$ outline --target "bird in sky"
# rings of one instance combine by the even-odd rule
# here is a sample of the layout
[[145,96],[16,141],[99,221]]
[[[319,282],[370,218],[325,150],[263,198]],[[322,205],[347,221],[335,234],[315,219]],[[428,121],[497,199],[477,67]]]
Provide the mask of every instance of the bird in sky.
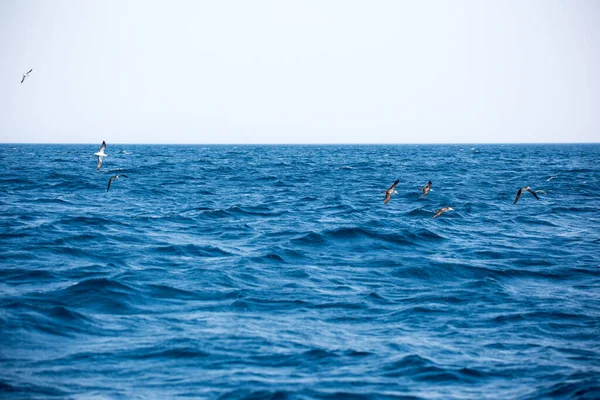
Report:
[[24,81],[29,75],[33,70],[34,69],[30,69],[29,71],[22,75],[22,78],[21,83],[25,82]]

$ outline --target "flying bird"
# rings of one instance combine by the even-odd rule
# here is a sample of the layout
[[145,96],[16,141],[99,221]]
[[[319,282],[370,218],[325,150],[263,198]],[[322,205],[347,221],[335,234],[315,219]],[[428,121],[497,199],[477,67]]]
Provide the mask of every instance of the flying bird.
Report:
[[421,189],[423,193],[420,197],[423,197],[427,195],[431,189],[432,182],[430,180],[427,185],[422,188]]
[[559,176],[552,176],[546,180],[548,181],[546,182],[549,182],[553,179],[557,178]]
[[523,191],[524,190],[530,192],[538,201],[539,199],[535,191],[533,191],[530,187],[526,186],[528,187],[523,187],[518,190],[516,197],[513,204],[516,204],[519,199],[520,198]]
[[445,208],[438,209],[433,217],[434,219],[437,218],[445,212],[449,211],[453,211],[454,209],[451,207],[443,207]]
[[119,178],[119,177],[123,177],[128,178],[128,176],[123,174],[119,175],[116,175],[111,178],[110,179],[108,183],[107,189],[107,193],[109,191],[112,181]]
[[29,75],[33,70],[34,69],[30,69],[27,73],[23,74],[22,77],[21,83],[25,82],[24,81]]
[[103,162],[103,161],[102,157],[106,157],[107,156],[104,152],[105,147],[106,149],[106,144],[104,140],[98,152],[94,153],[98,158],[97,169],[98,170],[99,170]]
[[399,180],[397,180],[385,191],[384,192],[386,195],[384,202],[384,204],[386,204],[390,201],[392,194],[396,194],[397,193],[394,189],[399,182]]

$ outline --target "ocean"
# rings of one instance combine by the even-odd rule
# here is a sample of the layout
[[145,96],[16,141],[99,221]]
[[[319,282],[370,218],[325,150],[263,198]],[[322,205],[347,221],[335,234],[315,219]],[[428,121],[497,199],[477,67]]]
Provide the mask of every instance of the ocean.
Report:
[[[210,145],[114,145],[108,142],[104,164],[96,171],[96,145],[0,145],[0,396],[4,399],[159,399],[182,398],[219,399],[600,399],[600,145]],[[386,206],[384,191],[398,178],[400,184]],[[513,204],[518,189],[526,185],[536,191],[539,201],[527,191]],[[422,198],[420,188],[432,180],[432,191]],[[448,206],[454,208],[434,220],[435,210]],[[107,193],[108,179],[117,174],[128,175],[114,180]]]

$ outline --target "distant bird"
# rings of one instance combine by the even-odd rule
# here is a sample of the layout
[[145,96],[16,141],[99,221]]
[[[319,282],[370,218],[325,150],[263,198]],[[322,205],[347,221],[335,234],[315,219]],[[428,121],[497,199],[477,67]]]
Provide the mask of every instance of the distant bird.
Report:
[[128,178],[128,176],[123,174],[119,175],[116,175],[111,178],[110,179],[108,183],[107,189],[107,193],[109,191],[112,181],[119,178],[119,177],[123,177]]
[[104,152],[105,147],[106,149],[106,144],[104,140],[98,152],[94,153],[98,158],[97,169],[98,170],[99,170],[103,162],[103,161],[102,157],[106,157],[107,156]]
[[513,204],[516,204],[520,197],[524,189],[525,190],[529,192],[538,200],[540,200],[539,199],[535,191],[534,191],[529,187],[523,187],[518,190],[518,191],[515,199]]
[[423,193],[420,197],[423,197],[427,195],[431,189],[432,182],[430,180],[427,185],[422,188],[421,189]]
[[390,201],[392,194],[396,194],[397,193],[394,189],[399,182],[399,180],[397,180],[385,191],[384,192],[386,195],[384,202],[384,204],[386,204]]
[[30,69],[27,73],[23,74],[22,77],[21,83],[25,82],[24,81],[29,75],[33,70],[34,69]]
[[433,217],[434,219],[437,218],[445,212],[449,211],[453,211],[454,209],[451,207],[443,207],[445,208],[438,209]]
[[557,178],[559,176],[552,176],[546,180],[548,181],[546,182],[549,182],[553,179]]

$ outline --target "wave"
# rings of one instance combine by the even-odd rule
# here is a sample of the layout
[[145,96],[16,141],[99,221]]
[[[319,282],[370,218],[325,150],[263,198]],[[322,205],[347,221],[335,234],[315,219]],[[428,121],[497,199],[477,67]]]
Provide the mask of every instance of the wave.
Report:
[[319,232],[309,232],[291,240],[292,243],[303,245],[320,245],[332,242],[336,243],[369,239],[397,245],[425,245],[429,242],[434,241],[444,240],[444,237],[428,229],[420,229],[414,232],[408,231],[393,233],[385,233],[357,227],[342,227]]
[[203,208],[202,207],[197,209],[201,217],[213,219],[226,218],[230,217],[232,214],[228,211],[224,209],[221,209]]
[[546,226],[553,227],[557,227],[558,225],[551,221],[550,221],[536,217],[523,216],[519,216],[511,219],[513,222],[531,225]]
[[194,292],[177,288],[163,284],[147,284],[144,288],[148,293],[148,295],[152,298],[174,299],[181,300],[189,300],[198,299],[199,296]]
[[17,325],[25,332],[64,337],[73,337],[77,335],[85,335],[97,330],[97,325],[92,319],[83,313],[77,311],[66,305],[61,305],[59,300],[55,299],[50,300],[38,296],[30,298],[26,301],[17,300],[5,305],[5,309],[10,311],[11,317],[8,325]]
[[586,377],[581,374],[573,374],[562,382],[550,383],[543,384],[543,387],[533,392],[530,396],[526,397],[528,399],[553,398],[575,398],[579,399],[596,398],[600,397],[600,385],[596,379]]
[[305,301],[296,299],[270,299],[250,298],[236,299],[231,305],[232,309],[257,312],[258,311],[263,311],[273,312],[278,311],[293,312],[298,309],[302,309],[307,307],[309,303]]
[[233,390],[228,390],[221,394],[217,399],[220,400],[276,400],[287,399],[294,394],[292,392],[281,390],[250,389],[249,389],[237,389]]
[[169,347],[167,343],[166,346],[145,348],[138,348],[131,351],[123,357],[126,358],[136,360],[154,360],[158,361],[163,360],[168,360],[195,359],[209,357],[209,353],[203,351],[190,346],[179,346]]
[[39,398],[63,398],[68,397],[71,393],[51,386],[39,384],[28,383],[24,383],[22,379],[14,379],[14,383],[9,383],[9,380],[0,378],[0,393],[6,394],[8,398],[33,398],[33,396],[42,396]]
[[67,205],[71,205],[74,203],[58,198],[43,198],[37,197],[37,198],[26,200],[26,202],[36,204],[50,204]]
[[186,245],[173,245],[159,246],[154,248],[153,251],[160,255],[194,256],[201,257],[224,257],[233,255],[233,253],[224,250],[216,246],[204,245],[184,244]]
[[266,217],[271,216],[280,216],[288,212],[285,210],[281,210],[277,211],[267,206],[257,205],[259,206],[232,206],[228,208],[212,208],[204,207],[196,208],[200,216],[211,218],[232,218],[238,216]]
[[112,226],[123,227],[129,225],[116,219],[109,219],[97,216],[77,216],[73,217],[63,218],[53,222],[53,225],[71,227],[79,225],[84,226],[103,227]]
[[271,264],[269,263],[280,264],[285,263],[285,259],[279,255],[277,254],[271,253],[269,254],[263,255],[255,257],[250,258],[249,261],[262,264],[267,263]]
[[18,268],[13,269],[0,269],[0,276],[5,282],[18,283],[37,283],[45,281],[52,281],[56,280],[59,276],[59,274],[50,271],[44,270],[34,270]]
[[267,206],[257,205],[259,206],[234,206],[227,210],[232,213],[237,214],[256,216],[278,216],[288,212],[284,210],[276,211]]
[[92,278],[77,283],[53,293],[53,298],[65,304],[75,304],[79,307],[85,307],[96,312],[111,314],[129,314],[137,312],[136,301],[139,297],[139,292],[131,287],[115,280],[107,278]]

